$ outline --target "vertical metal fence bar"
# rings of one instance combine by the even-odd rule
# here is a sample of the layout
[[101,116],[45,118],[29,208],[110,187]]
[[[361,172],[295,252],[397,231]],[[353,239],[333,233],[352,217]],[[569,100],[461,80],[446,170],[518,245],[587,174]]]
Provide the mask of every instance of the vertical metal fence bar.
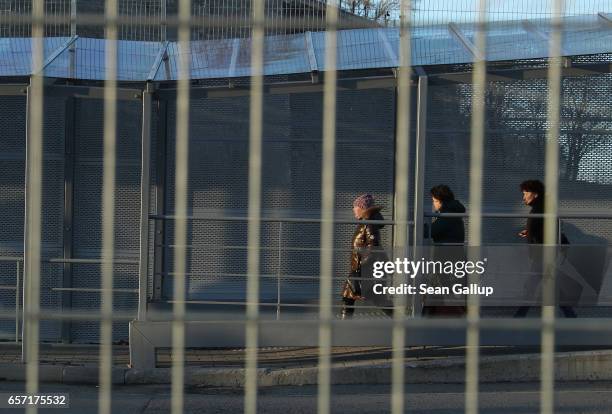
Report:
[[150,202],[150,178],[151,136],[152,114],[152,100],[153,88],[151,82],[147,82],[146,88],[143,92],[142,99],[141,159],[140,201],[140,226],[139,279],[138,288],[139,292],[138,301],[138,320],[142,321],[147,319],[147,302],[148,294],[147,290],[148,282],[149,256],[149,224]]
[[[167,159],[167,122],[168,100],[158,100],[158,117],[156,143],[155,147],[156,151],[155,194],[155,213],[163,216],[166,212],[166,179],[167,173],[166,169]],[[153,273],[152,290],[151,295],[153,301],[160,300],[162,296],[163,272],[164,272],[167,252],[165,247],[166,221],[161,219],[154,219],[154,234]]]
[[[480,248],[482,240],[482,181],[484,164],[485,116],[486,66],[486,38],[487,0],[479,0],[476,37],[475,41],[476,51],[474,58],[472,102],[469,193],[469,219],[468,244],[470,260],[479,260]],[[466,364],[466,371],[465,410],[466,414],[478,414],[479,372],[479,331],[480,301],[478,295],[469,295],[467,301]]]
[[276,316],[277,320],[280,320],[281,304],[281,277],[282,255],[282,240],[283,222],[279,222],[278,253],[278,257],[277,280],[277,314]]
[[113,289],[114,233],[115,224],[114,219],[115,200],[117,105],[117,49],[118,29],[117,25],[118,9],[118,0],[105,0],[105,36],[106,40],[105,51],[104,112],[104,132],[102,208],[102,237],[101,292],[100,355],[99,380],[100,387],[99,392],[98,409],[100,414],[111,414],[112,383],[111,379],[112,365]]
[[[75,98],[70,97],[66,99],[65,110],[64,156],[64,195],[63,199],[64,203],[63,222],[63,255],[64,259],[72,259],[73,253],[73,239],[74,195],[75,161],[74,157],[75,141]],[[73,267],[71,263],[63,263],[62,287],[67,288],[71,288],[73,284]],[[68,320],[62,321],[61,332],[62,342],[67,343],[71,342],[71,337],[72,321]],[[61,305],[62,311],[70,311],[72,307],[72,292],[68,291],[63,291],[61,299]]]
[[159,25],[159,35],[160,41],[164,42],[167,41],[167,37],[166,16],[166,1],[168,0],[160,0],[160,4]]
[[190,40],[191,35],[189,22],[191,15],[191,0],[180,0],[178,13],[179,21],[178,33],[179,47],[179,58],[178,67],[176,123],[175,196],[175,224],[174,271],[173,295],[174,299],[172,333],[171,408],[172,414],[182,414],[184,405],[184,358],[185,336],[185,277],[187,269],[187,256],[186,252],[187,236],[188,170],[189,153],[190,87],[191,49]]
[[338,9],[336,0],[327,0],[326,9],[325,66],[323,102],[323,124],[321,210],[321,223],[320,285],[319,336],[318,385],[318,414],[326,414],[330,413],[331,389],[331,348],[332,344],[331,321],[333,316],[332,305],[332,299],[333,285],[332,281],[333,265],[335,190],[335,155],[337,72],[336,74],[337,58],[337,35]]
[[[77,25],[76,21],[77,17],[77,0],[71,0],[70,7],[70,36],[73,37],[77,35]],[[71,42],[69,49],[69,77],[73,78],[77,76],[75,76],[75,60],[76,42]]]
[[70,0],[70,36],[75,36],[77,32],[76,18],[77,16],[77,0]]
[[543,323],[541,349],[541,386],[540,403],[541,413],[550,414],[554,413],[554,360],[555,334],[554,330],[555,314],[554,298],[556,250],[557,230],[559,171],[559,149],[561,82],[561,28],[564,5],[563,0],[552,0],[553,14],[551,21],[553,26],[549,44],[548,95],[547,121],[548,125],[545,161],[545,194],[544,211],[548,214],[544,219],[543,290],[541,319]]
[[20,312],[20,275],[21,269],[20,262],[16,260],[16,283],[15,306],[15,342],[17,343],[19,342],[20,316],[19,318]]
[[[22,349],[26,364],[26,378],[25,391],[29,394],[37,394],[39,383],[39,326],[41,267],[41,223],[43,155],[43,120],[44,91],[43,76],[44,48],[43,42],[44,30],[44,4],[43,0],[37,0],[32,3],[32,29],[31,33],[32,51],[32,73],[27,91],[26,140],[26,158],[25,231],[24,264],[24,335]],[[26,409],[26,413],[36,413],[38,408],[29,405]]]
[[248,219],[247,296],[246,319],[246,355],[245,378],[244,412],[248,414],[255,414],[257,410],[257,356],[258,334],[259,302],[260,244],[261,218],[262,162],[263,104],[264,35],[265,4],[263,0],[252,0],[252,9],[251,70],[251,81],[249,115],[249,138]]
[[[417,108],[415,154],[414,214],[413,235],[413,257],[417,258],[421,257],[424,235],[424,203],[425,167],[427,112],[428,88],[428,77],[419,75],[417,89]],[[413,317],[421,315],[421,295],[416,294],[412,295],[411,314]],[[412,280],[416,283],[416,278]]]
[[[399,63],[397,85],[397,104],[395,150],[395,218],[396,222],[394,242],[394,255],[406,256],[408,245],[408,229],[404,227],[408,220],[410,161],[410,121],[411,63],[410,0],[401,0],[401,15],[399,51]],[[392,379],[391,406],[393,414],[402,414],[404,410],[404,374],[405,330],[404,321],[406,314],[406,295],[396,295],[395,299],[393,317],[392,348]],[[398,286],[402,283],[401,276],[397,275],[398,280],[394,281],[394,285]]]

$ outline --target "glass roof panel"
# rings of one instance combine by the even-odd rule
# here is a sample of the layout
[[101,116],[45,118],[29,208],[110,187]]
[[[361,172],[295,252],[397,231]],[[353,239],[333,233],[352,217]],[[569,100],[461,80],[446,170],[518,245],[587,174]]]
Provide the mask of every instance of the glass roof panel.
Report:
[[[399,55],[399,27],[387,28],[373,28],[338,31],[338,47],[337,70],[389,68],[397,67]],[[535,19],[528,21],[495,22],[487,27],[487,59],[491,61],[547,58],[552,27],[549,19]],[[325,70],[325,31],[281,36],[265,37],[264,58],[264,75],[275,75],[307,73],[314,69]],[[189,52],[191,64],[190,79],[246,77],[251,75],[251,41],[247,38],[191,42]],[[412,54],[411,65],[418,66],[457,64],[474,61],[471,52],[452,31],[448,24],[411,27]],[[78,38],[71,48],[62,51],[45,69],[45,75],[51,77],[96,80],[105,80],[105,52],[109,41],[102,39]],[[573,56],[612,53],[612,23],[598,15],[566,17],[562,24],[563,56]],[[146,81],[162,47],[162,43],[121,40],[118,44],[118,81]],[[31,72],[31,38],[0,38],[0,76],[28,76]],[[168,58],[162,60],[155,74],[155,80],[177,80],[179,50],[177,42],[170,42],[167,49]],[[68,42],[69,38],[56,37],[44,39],[46,60]],[[460,34],[468,43],[475,44],[475,25],[470,22],[456,25]],[[312,38],[312,51],[308,39]]]
[[[32,54],[32,42],[31,38],[0,38],[0,76],[29,76],[32,72],[32,62],[31,58]],[[45,60],[70,39],[67,37],[49,37],[44,39],[44,56]]]
[[[45,75],[52,77],[97,80],[104,80],[106,76],[105,54],[108,41],[104,39],[78,38],[75,43],[73,50],[68,49],[61,53],[46,69]],[[130,41],[123,40],[118,42],[118,68],[117,79],[121,81],[145,81],[149,73],[162,44],[158,42]]]

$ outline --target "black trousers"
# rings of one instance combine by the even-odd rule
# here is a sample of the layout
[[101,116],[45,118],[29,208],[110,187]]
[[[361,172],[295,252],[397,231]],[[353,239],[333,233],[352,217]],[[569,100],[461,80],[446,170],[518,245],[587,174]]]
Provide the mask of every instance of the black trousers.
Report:
[[355,301],[354,299],[344,298],[342,298],[342,304],[343,302],[342,311],[342,319],[348,319],[352,317],[354,313],[355,309],[354,307]]

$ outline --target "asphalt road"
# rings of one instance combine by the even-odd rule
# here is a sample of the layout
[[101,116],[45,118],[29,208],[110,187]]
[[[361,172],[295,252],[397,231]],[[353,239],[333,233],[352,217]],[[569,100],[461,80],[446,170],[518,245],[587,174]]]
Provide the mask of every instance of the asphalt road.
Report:
[[[480,403],[481,413],[523,414],[539,412],[539,383],[522,383],[518,384],[485,384],[481,386]],[[581,382],[577,383],[561,383],[557,385],[555,413],[612,413],[612,382]],[[459,384],[435,385],[410,385],[406,390],[406,412],[424,414],[463,413],[464,398],[463,386]],[[365,386],[334,386],[332,392],[332,413],[381,414],[390,411],[390,386]],[[171,400],[169,385],[117,386],[113,391],[113,413],[169,413]],[[258,413],[269,414],[316,413],[317,389],[312,386],[300,387],[281,387],[260,389]],[[241,391],[230,389],[204,389],[190,388],[185,393],[185,413],[241,413],[243,409],[243,395]],[[93,386],[41,384],[41,392],[66,392],[70,394],[70,408],[57,410],[44,409],[40,412],[73,413],[97,413],[97,388]],[[24,388],[23,383],[0,382],[0,393],[21,392]],[[4,409],[0,411],[10,413],[24,411]]]

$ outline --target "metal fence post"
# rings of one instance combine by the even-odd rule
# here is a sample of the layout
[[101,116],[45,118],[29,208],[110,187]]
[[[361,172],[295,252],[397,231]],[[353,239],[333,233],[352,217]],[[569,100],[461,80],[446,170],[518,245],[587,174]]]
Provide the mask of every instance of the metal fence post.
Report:
[[[423,205],[424,201],[425,167],[426,135],[427,111],[428,87],[428,78],[422,69],[418,77],[417,98],[417,122],[415,160],[415,178],[414,201],[414,232],[413,239],[414,247],[413,258],[420,257],[422,249],[424,232],[423,228],[424,216]],[[421,299],[420,295],[412,295],[412,316],[420,316]]]
[[19,341],[19,331],[20,325],[19,321],[20,293],[20,273],[21,269],[20,262],[16,260],[16,273],[15,306],[15,342],[18,343]]
[[[72,259],[73,253],[73,236],[74,202],[75,162],[76,136],[75,109],[75,98],[71,97],[66,99],[65,110],[66,117],[64,139],[64,207],[63,230],[63,259]],[[69,262],[63,262],[62,288],[72,288],[73,278],[73,265]],[[63,320],[61,326],[61,336],[62,342],[67,343],[71,342],[71,328],[72,324],[70,320]],[[61,294],[61,304],[62,312],[72,309],[72,295],[71,291],[63,291]]]
[[167,39],[167,24],[166,20],[167,8],[167,0],[161,0],[161,8],[160,12],[161,16],[161,41],[166,41]]
[[147,316],[147,292],[149,260],[149,223],[150,201],[150,166],[151,144],[152,90],[151,82],[147,82],[146,88],[143,92],[142,99],[141,162],[140,201],[140,237],[138,299],[138,321],[146,320]]
[[280,297],[281,293],[281,276],[282,254],[282,232],[283,224],[282,220],[279,224],[278,250],[278,257],[277,280],[277,307],[276,320],[280,320],[281,305],[281,301]]
[[[167,165],[166,161],[167,149],[167,129],[168,101],[161,99],[157,101],[158,108],[157,121],[158,119],[156,140],[155,185],[155,194],[154,207],[156,215],[164,215],[166,211],[166,204],[165,202]],[[151,296],[153,301],[161,300],[163,292],[163,273],[165,269],[165,257],[166,251],[164,245],[166,241],[165,232],[166,223],[164,219],[156,218],[154,222],[153,257],[153,279]]]

